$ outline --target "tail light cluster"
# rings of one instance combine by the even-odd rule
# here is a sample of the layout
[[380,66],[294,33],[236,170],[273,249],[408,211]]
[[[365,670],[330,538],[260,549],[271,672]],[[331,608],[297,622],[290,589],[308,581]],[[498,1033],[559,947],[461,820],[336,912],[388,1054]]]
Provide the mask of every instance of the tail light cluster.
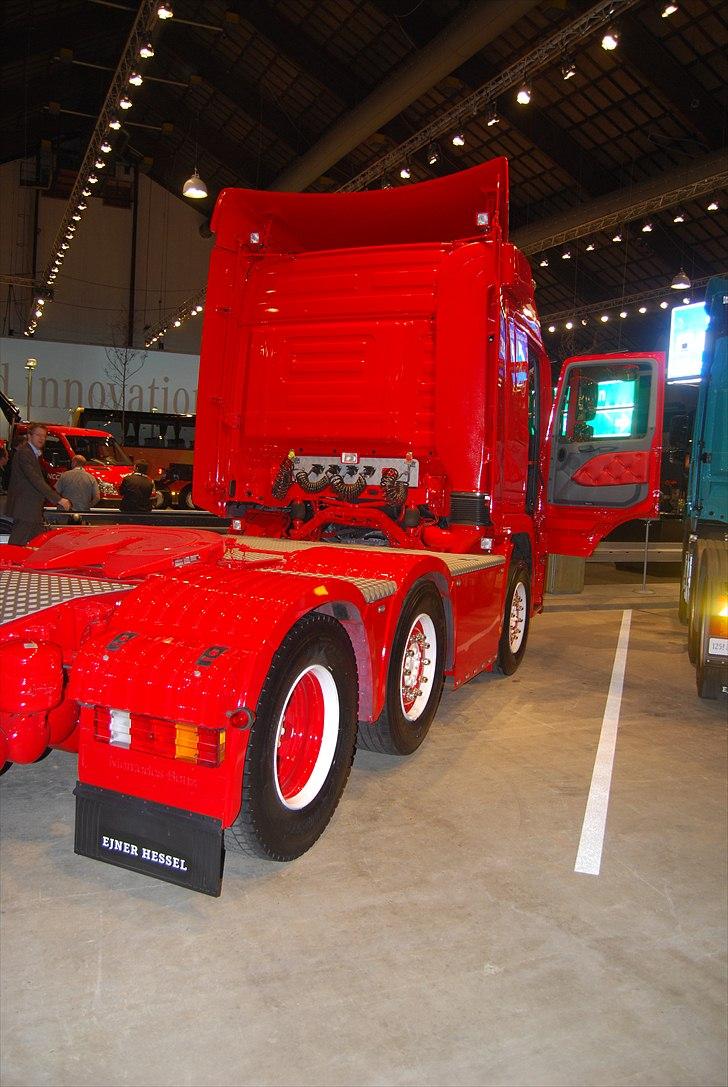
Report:
[[165,719],[149,715],[97,706],[93,709],[94,736],[96,740],[137,753],[173,758],[199,765],[217,767],[223,762],[225,755],[225,730]]

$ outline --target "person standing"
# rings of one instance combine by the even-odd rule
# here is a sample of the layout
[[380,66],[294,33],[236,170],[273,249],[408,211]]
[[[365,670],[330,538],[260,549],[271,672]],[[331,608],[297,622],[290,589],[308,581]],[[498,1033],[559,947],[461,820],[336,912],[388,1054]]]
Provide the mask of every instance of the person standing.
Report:
[[28,434],[28,441],[17,448],[13,456],[5,513],[13,519],[13,526],[8,540],[9,544],[24,545],[44,530],[43,510],[45,503],[50,503],[65,511],[71,510],[71,503],[67,498],[59,496],[46,480],[40,462],[48,431],[42,424],[31,424]]
[[119,492],[122,498],[120,506],[120,512],[150,512],[152,508],[152,498],[154,494],[154,485],[146,474],[148,467],[146,462],[134,462],[134,471],[123,478],[119,486]]
[[73,512],[87,512],[100,501],[100,489],[97,480],[85,470],[86,458],[79,454],[73,457],[71,463],[71,469],[62,474],[56,485],[57,493],[70,501]]

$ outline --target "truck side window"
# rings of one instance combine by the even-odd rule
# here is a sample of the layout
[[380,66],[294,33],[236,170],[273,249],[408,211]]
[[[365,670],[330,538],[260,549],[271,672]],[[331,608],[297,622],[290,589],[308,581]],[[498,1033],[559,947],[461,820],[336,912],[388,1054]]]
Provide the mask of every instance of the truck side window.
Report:
[[559,435],[561,442],[597,442],[628,438],[644,438],[647,431],[652,376],[649,367],[627,361],[621,363],[607,364],[602,368],[588,368],[572,367],[562,407]]
[[60,439],[56,436],[48,434],[43,452],[44,459],[52,466],[65,469],[70,468],[70,456],[68,452]]

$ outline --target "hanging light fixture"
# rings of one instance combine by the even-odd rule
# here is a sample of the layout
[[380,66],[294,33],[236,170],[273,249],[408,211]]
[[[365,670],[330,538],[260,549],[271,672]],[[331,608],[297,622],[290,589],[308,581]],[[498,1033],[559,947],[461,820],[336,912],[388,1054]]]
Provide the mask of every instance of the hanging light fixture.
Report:
[[585,248],[587,252],[590,252],[595,250],[595,246],[593,242],[589,242]]
[[540,262],[540,267],[548,267],[549,263],[548,259],[547,257],[543,257]]
[[182,190],[183,196],[194,199],[205,199],[208,195],[208,191],[204,182],[195,168],[192,174],[184,183]]
[[91,190],[85,187],[82,191],[82,196],[86,198],[90,197],[91,195]]
[[621,312],[620,310],[619,316],[622,320],[623,319],[627,318],[628,314],[626,310],[622,310]]
[[465,144],[465,138],[463,132],[460,131],[455,133],[452,137],[452,142],[453,146],[458,147],[463,147]]
[[139,52],[140,57],[144,59],[151,59],[155,54],[155,52],[152,44],[149,40],[141,45]]
[[576,72],[576,67],[573,59],[569,59],[564,62],[561,70],[564,81],[567,81],[575,76]]
[[112,116],[108,123],[108,127],[117,132],[121,127],[121,123],[117,117]]
[[411,169],[408,163],[405,163],[400,170],[400,177],[404,180],[409,180],[411,177]]
[[614,28],[609,28],[604,35],[601,42],[602,48],[606,51],[612,51],[617,48],[619,41],[619,36],[617,32]]
[[487,121],[487,126],[490,127],[495,125],[499,123],[500,119],[497,109],[496,105],[494,103],[489,113]]
[[648,220],[643,224],[642,228],[642,232],[647,233],[653,231],[653,226],[652,222]]
[[157,10],[157,14],[160,19],[164,20],[172,18],[174,14],[171,4],[166,2],[159,3]]
[[100,146],[100,151],[105,154],[109,153],[112,149],[112,145],[110,144],[108,140],[104,139]]
[[685,222],[685,214],[683,210],[678,210],[675,214],[673,218],[673,223],[677,224]]
[[141,86],[143,82],[143,78],[141,74],[136,71],[132,71],[128,78],[128,82],[132,85],[137,87]]
[[717,201],[713,200],[708,204],[707,209],[710,213],[719,210],[719,205]]
[[430,166],[433,166],[437,164],[440,158],[440,155],[436,145],[435,144],[431,144],[427,152],[427,161]]
[[98,181],[98,177],[94,174],[90,174],[88,178],[88,182],[93,185],[97,183]]
[[517,92],[517,102],[522,105],[530,104],[531,99],[531,89],[528,83],[524,83]]
[[127,95],[123,95],[119,101],[119,105],[121,109],[127,110],[132,108],[132,101]]
[[192,199],[205,199],[208,195],[207,187],[198,172],[198,143],[197,134],[199,122],[199,112],[196,117],[195,130],[195,140],[194,169],[192,174],[185,182],[182,188],[182,192],[184,196]]
[[616,243],[623,241],[622,240],[622,234],[621,229],[617,229],[611,240]]
[[691,281],[682,267],[679,272],[674,277],[671,283],[671,288],[677,290],[685,290],[691,288]]
[[571,250],[567,249],[561,253],[561,259],[563,260],[567,260],[571,259],[572,253],[571,255]]
[[643,315],[647,312],[647,307],[643,305],[639,307],[638,312]]

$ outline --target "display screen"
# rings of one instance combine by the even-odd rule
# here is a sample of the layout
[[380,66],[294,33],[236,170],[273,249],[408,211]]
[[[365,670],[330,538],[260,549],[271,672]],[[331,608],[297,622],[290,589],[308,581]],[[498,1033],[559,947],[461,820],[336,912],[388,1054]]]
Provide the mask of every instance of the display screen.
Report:
[[703,302],[676,307],[672,309],[668,361],[667,382],[694,381],[700,377],[706,330],[709,318]]

